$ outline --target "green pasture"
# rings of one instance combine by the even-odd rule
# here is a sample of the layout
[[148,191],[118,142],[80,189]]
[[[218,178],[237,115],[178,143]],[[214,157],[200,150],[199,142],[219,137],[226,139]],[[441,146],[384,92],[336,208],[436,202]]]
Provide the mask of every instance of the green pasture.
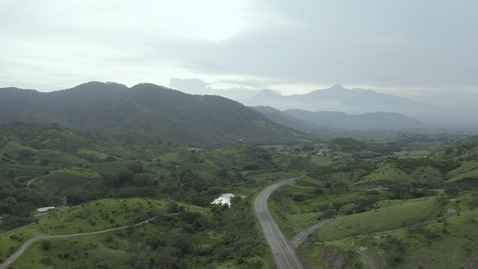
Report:
[[327,166],[333,163],[333,159],[329,157],[311,157],[311,162],[319,166]]
[[164,201],[140,198],[131,198],[127,199],[107,199],[91,201],[81,205],[68,208],[60,208],[45,215],[40,217],[38,224],[38,231],[49,234],[64,234],[90,232],[129,225],[131,225],[150,218],[149,212],[153,213],[161,210],[165,210],[167,206]]
[[[404,210],[397,211],[400,201],[385,202],[383,208],[395,214],[381,217],[379,221],[374,217],[372,212],[357,214],[357,217],[349,216],[337,219],[325,226],[311,237],[310,244],[299,253],[317,268],[327,268],[320,258],[325,246],[330,245],[338,247],[350,254],[349,263],[361,266],[364,259],[369,266],[376,268],[424,268],[474,268],[477,263],[478,253],[474,250],[478,249],[478,243],[475,239],[478,235],[478,208],[469,206],[469,202],[477,198],[476,193],[469,191],[459,193],[455,200],[449,200],[450,196],[442,196],[440,200],[441,206],[437,207],[431,215],[424,214],[425,218],[421,220],[422,228],[418,230],[413,230],[414,225],[410,226],[410,217],[400,213]],[[425,205],[423,199],[408,201],[410,209],[408,214],[416,215],[424,210]],[[347,222],[351,231],[346,234],[341,226]],[[446,213],[447,208],[454,208],[459,212],[450,214]],[[370,231],[370,227],[380,228],[375,232]],[[377,227],[377,222],[383,223],[381,228]],[[390,218],[397,224],[388,223]],[[433,202],[436,198],[425,200]],[[331,242],[326,240],[332,236]]]
[[[16,269],[29,268],[49,269],[60,268],[75,268],[78,266],[81,268],[96,268],[101,265],[104,268],[120,268],[132,255],[121,249],[127,248],[127,242],[113,232],[110,233],[64,238],[41,240],[34,243],[13,263],[11,267]],[[47,251],[42,247],[43,241],[48,241],[51,245]]]
[[391,201],[381,201],[379,209],[362,213],[340,217],[328,224],[318,231],[318,239],[321,241],[329,241],[342,239],[353,236],[376,233],[390,230],[394,230],[402,227],[415,224],[419,222],[427,220],[439,208],[437,203],[436,198],[423,198],[419,199],[413,199],[406,201],[395,200]]

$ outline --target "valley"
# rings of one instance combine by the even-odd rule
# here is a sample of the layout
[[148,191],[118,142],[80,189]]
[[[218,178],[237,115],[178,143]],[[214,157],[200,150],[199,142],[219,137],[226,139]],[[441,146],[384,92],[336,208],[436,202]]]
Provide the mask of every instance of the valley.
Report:
[[[129,88],[115,84],[87,83],[66,91],[49,94],[11,90],[12,96],[21,92],[32,103],[30,115],[3,107],[0,150],[0,268],[175,268],[381,268],[436,268],[440,266],[470,268],[476,267],[475,220],[478,187],[477,138],[469,129],[431,129],[416,120],[386,113],[342,118],[357,125],[353,128],[321,122],[321,117],[338,124],[335,114],[292,112],[260,107],[250,108],[223,98],[188,95],[175,91],[145,84]],[[71,102],[70,107],[53,105],[56,99],[60,103]],[[55,113],[55,117],[45,116],[41,113]],[[137,125],[144,120],[152,125]],[[96,94],[84,97],[89,90]],[[454,248],[442,247],[452,243]],[[205,113],[196,118],[198,111]]]
[[[179,264],[184,267],[209,268],[271,268],[278,257],[279,250],[269,249],[252,207],[253,199],[262,189],[283,179],[296,178],[272,193],[267,204],[285,241],[280,247],[291,245],[305,268],[373,268],[409,266],[420,263],[426,265],[450,262],[434,258],[435,252],[428,254],[431,260],[415,259],[415,253],[423,253],[425,246],[436,247],[445,237],[460,243],[461,247],[453,250],[460,254],[475,248],[473,241],[465,241],[473,235],[473,212],[476,189],[475,144],[473,139],[459,134],[416,134],[390,133],[377,143],[377,135],[365,136],[359,133],[353,138],[329,138],[327,142],[298,144],[278,144],[261,147],[243,144],[214,149],[206,149],[164,143],[148,134],[80,133],[55,125],[15,124],[2,126],[2,134],[9,138],[1,147],[2,225],[0,259],[5,262],[24,242],[32,242],[11,266],[15,268],[30,268],[32,262],[38,269],[81,264],[88,268],[113,268],[123,264],[125,268],[135,268],[141,264],[157,265],[162,268]],[[222,193],[233,193],[230,206],[210,204]],[[169,233],[177,239],[159,239],[155,243],[148,238],[151,233]],[[473,260],[457,255],[452,264],[474,265]],[[56,206],[55,211],[39,214],[29,213],[42,206]],[[329,262],[331,258],[341,260],[344,267],[335,267]],[[168,261],[153,257],[161,254],[176,258]],[[185,240],[194,244],[177,245],[174,240]],[[440,257],[448,255],[448,250],[436,250]],[[455,231],[471,229],[464,237]],[[444,145],[445,141],[461,141],[456,145]],[[130,143],[131,135],[138,142]],[[237,233],[248,234],[235,237]]]
[[478,34],[478,1],[284,1],[262,0],[101,1],[87,0],[55,1],[26,1],[2,0],[0,10],[0,269],[478,269]]

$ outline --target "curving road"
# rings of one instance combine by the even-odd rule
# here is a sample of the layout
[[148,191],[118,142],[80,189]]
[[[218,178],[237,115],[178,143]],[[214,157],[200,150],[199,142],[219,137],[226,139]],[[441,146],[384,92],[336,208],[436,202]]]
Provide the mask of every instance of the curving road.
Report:
[[124,229],[134,226],[138,226],[149,222],[156,217],[154,217],[139,223],[130,226],[126,226],[97,231],[92,232],[80,233],[71,234],[55,235],[41,235],[30,239],[23,243],[21,247],[4,262],[5,263],[0,264],[0,269],[5,269],[12,264],[15,260],[19,258],[22,253],[33,243],[39,240],[47,239],[64,238],[82,236],[98,234]]
[[309,235],[313,233],[324,226],[326,224],[334,220],[331,218],[320,222],[306,229],[294,236],[290,242],[296,247],[306,240],[307,239]]
[[295,178],[285,180],[274,184],[262,191],[257,197],[255,201],[255,209],[264,234],[271,249],[278,269],[302,269],[304,268],[295,253],[293,248],[286,239],[274,220],[267,207],[267,200],[274,190],[287,183],[292,182]]

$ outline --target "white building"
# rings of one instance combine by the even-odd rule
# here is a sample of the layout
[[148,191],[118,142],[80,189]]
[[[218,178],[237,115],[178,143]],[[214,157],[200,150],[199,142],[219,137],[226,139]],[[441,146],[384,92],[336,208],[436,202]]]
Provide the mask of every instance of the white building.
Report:
[[53,206],[48,206],[50,207],[45,207],[39,208],[38,207],[37,212],[42,213],[47,212],[51,210],[53,210],[56,208]]

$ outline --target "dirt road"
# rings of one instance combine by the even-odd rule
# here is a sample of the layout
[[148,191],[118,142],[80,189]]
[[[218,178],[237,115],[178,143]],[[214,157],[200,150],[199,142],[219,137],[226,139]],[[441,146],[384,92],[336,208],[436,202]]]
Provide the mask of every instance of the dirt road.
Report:
[[316,231],[323,226],[328,223],[332,221],[334,219],[327,219],[325,220],[320,222],[304,230],[293,237],[290,242],[293,246],[297,247],[299,245],[311,234]]
[[[118,227],[99,231],[84,233],[80,233],[60,235],[42,235],[32,238],[28,240],[13,254],[2,264],[0,265],[0,269],[5,269],[13,263],[31,244],[39,240],[50,239],[63,238],[83,236],[90,235],[105,233],[118,230],[125,229],[132,226],[124,226],[122,227]],[[153,219],[154,217],[139,223],[132,225],[133,226],[138,226],[147,223]]]

